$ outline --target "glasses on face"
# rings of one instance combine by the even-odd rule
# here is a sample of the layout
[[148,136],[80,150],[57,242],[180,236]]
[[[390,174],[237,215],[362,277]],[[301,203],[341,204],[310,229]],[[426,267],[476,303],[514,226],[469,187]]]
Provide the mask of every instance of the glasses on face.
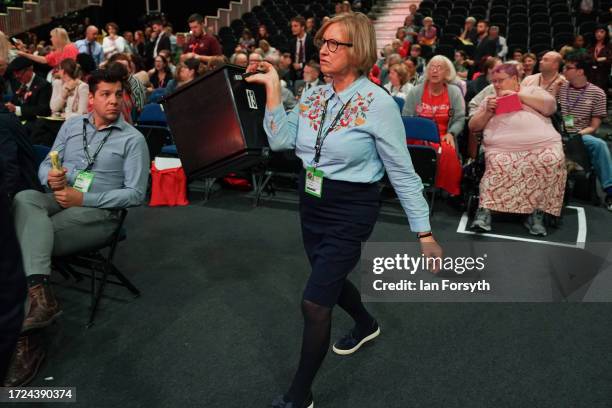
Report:
[[495,79],[491,80],[491,83],[494,85],[502,84],[505,81],[511,78],[512,77],[507,76],[507,77]]
[[342,45],[348,47],[352,47],[354,43],[350,43],[340,42],[339,41],[332,39],[328,39],[322,38],[318,40],[317,40],[315,44],[319,49],[323,47],[324,44],[327,44],[327,47],[330,52],[335,52],[337,51],[339,46]]
[[442,71],[446,68],[444,66],[440,65],[430,65],[429,68],[432,71]]
[[574,66],[567,66],[567,65],[563,67],[563,71],[568,71],[576,69],[576,67]]

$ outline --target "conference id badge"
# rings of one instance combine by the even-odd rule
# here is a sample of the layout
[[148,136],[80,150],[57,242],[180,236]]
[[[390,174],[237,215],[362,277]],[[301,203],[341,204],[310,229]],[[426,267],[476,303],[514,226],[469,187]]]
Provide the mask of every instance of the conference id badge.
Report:
[[307,167],[306,171],[305,188],[305,192],[316,197],[320,198],[322,194],[322,190],[323,180],[324,173],[320,170],[313,167]]
[[564,123],[566,128],[573,128],[574,126],[574,116],[572,115],[564,115],[563,117]]
[[94,172],[84,170],[79,172],[74,183],[73,188],[83,193],[88,192],[93,182],[94,176]]

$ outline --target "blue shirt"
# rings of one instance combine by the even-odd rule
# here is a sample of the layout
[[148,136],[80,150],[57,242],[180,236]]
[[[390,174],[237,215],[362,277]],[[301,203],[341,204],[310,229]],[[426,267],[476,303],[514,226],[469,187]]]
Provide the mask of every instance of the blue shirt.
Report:
[[404,127],[397,104],[385,91],[362,76],[340,93],[336,93],[331,84],[311,88],[303,94],[299,104],[286,115],[281,105],[271,110],[266,109],[264,127],[272,150],[285,150],[294,149],[305,167],[313,165],[315,151],[314,147],[321,122],[322,110],[327,100],[327,111],[323,128],[323,135],[343,106],[347,104],[340,120],[325,139],[318,167],[328,179],[364,183],[373,183],[379,181],[386,171],[408,218],[412,231],[430,231],[428,204],[422,194],[423,188],[421,179],[415,172],[407,147]]
[[[83,206],[99,208],[124,208],[141,205],[145,196],[148,179],[149,153],[144,136],[120,116],[117,121],[105,128],[96,131],[92,121],[91,114],[75,116],[67,120],[62,126],[51,149],[58,151],[62,164],[68,171],[66,175],[68,184],[73,185],[78,173],[88,166],[83,143],[83,123],[86,123],[86,139],[90,156],[93,157],[98,147],[108,132],[112,131],[106,142],[101,149],[91,170],[94,174],[93,182],[88,192],[83,193]],[[47,185],[48,173],[51,167],[50,159],[48,155],[39,168],[39,179],[43,185]]]
[[[104,55],[102,46],[96,41],[92,41],[92,56],[97,66],[104,60]],[[80,53],[89,54],[88,42],[86,39],[82,39],[75,42],[75,45]]]

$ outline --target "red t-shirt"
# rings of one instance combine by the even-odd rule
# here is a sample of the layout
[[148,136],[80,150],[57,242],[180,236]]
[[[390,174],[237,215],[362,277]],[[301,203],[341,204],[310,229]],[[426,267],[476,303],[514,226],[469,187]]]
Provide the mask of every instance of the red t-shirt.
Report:
[[[458,195],[461,191],[462,168],[455,149],[448,143],[433,143],[421,141],[414,141],[409,139],[407,143],[414,144],[429,145],[439,150],[435,186],[445,190],[452,195]],[[445,85],[442,94],[436,96],[431,94],[428,84],[426,82],[421,103],[416,106],[416,112],[418,116],[433,120],[436,124],[441,138],[448,132],[448,124],[452,115],[447,85]]]
[[188,53],[192,52],[199,55],[210,56],[221,55],[222,51],[221,46],[215,37],[208,34],[206,34],[198,37],[191,36],[184,50],[184,53]]
[[408,55],[411,48],[411,44],[410,41],[406,40],[405,40],[399,50],[399,53],[402,58],[406,58]]
[[438,95],[432,95],[427,84],[425,86],[421,103],[417,105],[416,112],[418,116],[434,120],[436,122],[439,132],[440,137],[446,134],[448,129],[448,125],[451,114],[450,102],[447,85],[445,85],[442,94]]
[[48,66],[49,64],[52,68],[56,68],[64,59],[71,59],[75,60],[79,52],[76,46],[72,42],[63,48],[63,50],[57,50],[53,51],[45,56]]

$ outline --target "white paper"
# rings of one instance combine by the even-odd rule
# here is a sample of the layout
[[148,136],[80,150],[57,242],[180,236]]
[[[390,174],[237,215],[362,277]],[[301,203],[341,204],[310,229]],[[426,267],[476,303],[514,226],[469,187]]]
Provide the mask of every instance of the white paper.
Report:
[[155,160],[155,166],[158,170],[162,170],[182,167],[182,165],[180,159],[176,158],[168,157],[156,157]]

